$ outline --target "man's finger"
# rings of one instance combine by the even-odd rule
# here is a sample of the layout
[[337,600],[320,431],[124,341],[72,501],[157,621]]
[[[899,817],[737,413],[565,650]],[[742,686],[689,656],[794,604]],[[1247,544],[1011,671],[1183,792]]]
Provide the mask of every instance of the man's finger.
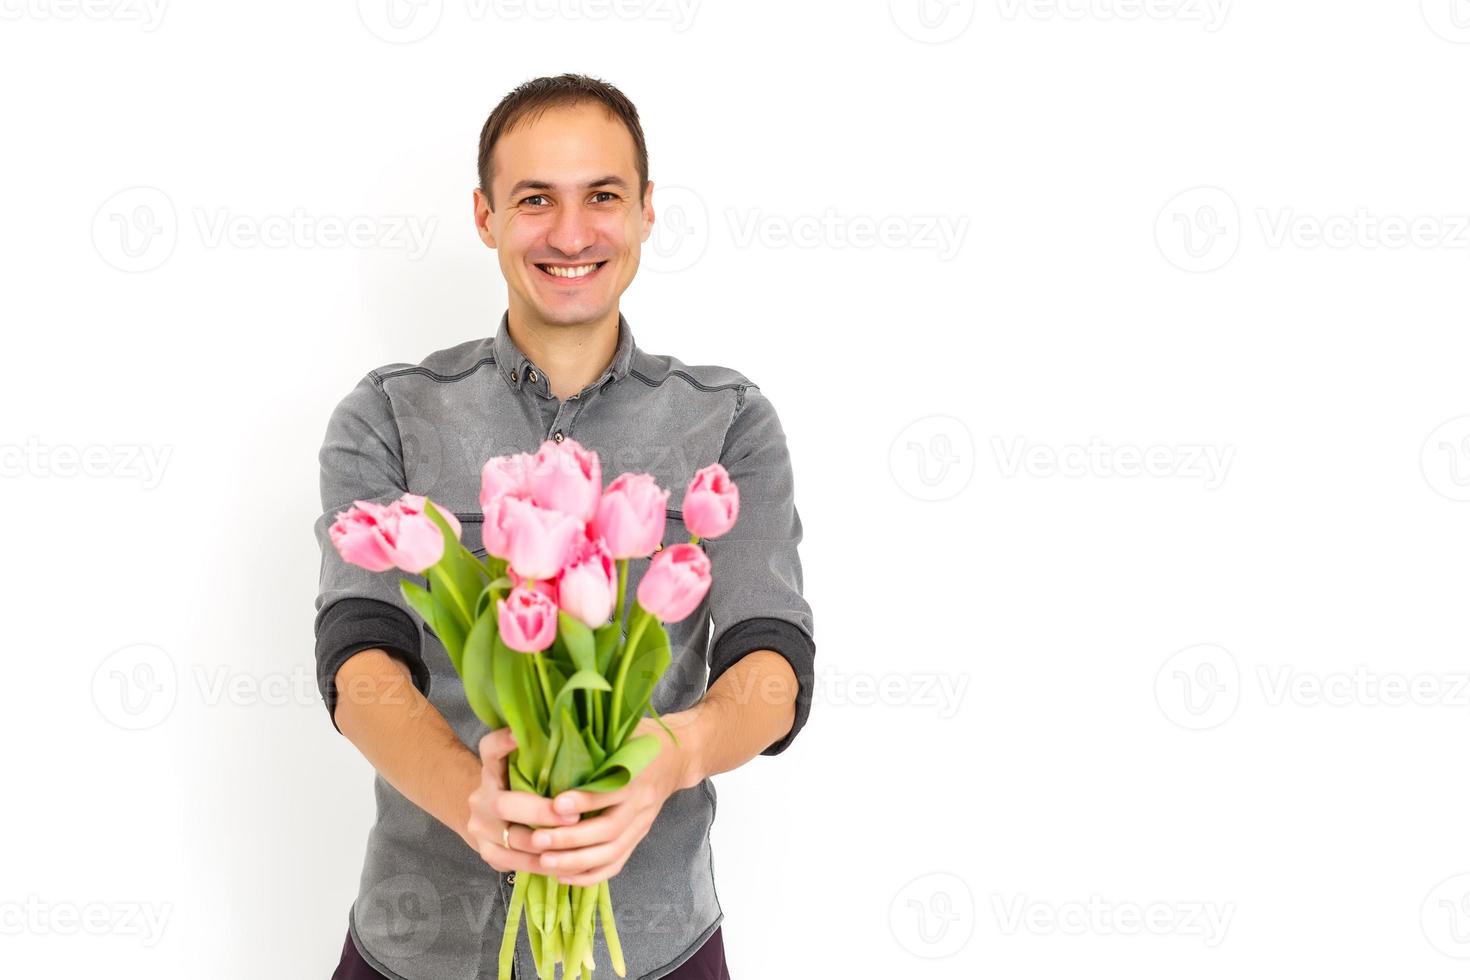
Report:
[[627,817],[617,810],[595,817],[585,818],[573,825],[537,829],[530,837],[530,841],[536,851],[567,849],[585,847],[617,839],[626,827]]
[[575,814],[564,815],[556,813],[551,806],[551,800],[532,793],[521,791],[504,791],[496,795],[494,815],[507,822],[534,825],[565,826],[575,822],[580,818]]
[[553,802],[555,812],[561,814],[575,814],[604,809],[625,801],[632,792],[632,783],[617,790],[605,792],[591,792],[579,790],[568,790],[555,797]]

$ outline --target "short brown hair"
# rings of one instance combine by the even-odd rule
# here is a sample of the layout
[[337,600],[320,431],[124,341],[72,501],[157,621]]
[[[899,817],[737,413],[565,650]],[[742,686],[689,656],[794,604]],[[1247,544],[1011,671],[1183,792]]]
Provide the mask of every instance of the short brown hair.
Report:
[[478,184],[493,211],[491,160],[494,147],[501,137],[523,120],[533,121],[550,108],[567,107],[590,102],[602,103],[610,114],[623,122],[633,139],[639,183],[639,203],[641,207],[648,180],[648,162],[646,144],[636,108],[624,94],[610,83],[581,74],[564,74],[552,77],[539,77],[523,83],[507,94],[493,110],[482,128],[478,153]]

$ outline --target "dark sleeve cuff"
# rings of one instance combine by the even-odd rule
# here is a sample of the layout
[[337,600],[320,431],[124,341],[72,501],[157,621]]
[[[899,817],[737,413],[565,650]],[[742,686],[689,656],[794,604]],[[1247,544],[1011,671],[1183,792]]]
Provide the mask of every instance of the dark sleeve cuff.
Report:
[[744,656],[754,651],[766,649],[780,653],[791,665],[799,684],[795,705],[795,717],[791,728],[785,736],[762,751],[760,755],[775,755],[785,750],[805,723],[809,714],[814,682],[814,641],[798,627],[784,620],[772,618],[752,618],[737,623],[725,630],[711,652],[709,676],[706,691],[728,669]]
[[335,712],[338,695],[335,679],[338,670],[350,657],[366,649],[382,648],[408,666],[414,686],[427,697],[430,685],[430,675],[422,656],[421,633],[413,618],[403,610],[381,600],[354,597],[341,599],[329,606],[318,615],[315,625],[317,681],[332,723],[336,729]]

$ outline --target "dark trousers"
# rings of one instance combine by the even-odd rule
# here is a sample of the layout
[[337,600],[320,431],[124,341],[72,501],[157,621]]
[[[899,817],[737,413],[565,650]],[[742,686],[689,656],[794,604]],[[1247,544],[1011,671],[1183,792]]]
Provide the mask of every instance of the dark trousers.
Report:
[[[718,927],[699,949],[678,968],[666,976],[668,980],[730,980],[722,943],[722,927]],[[383,975],[370,966],[359,954],[349,933],[344,944],[341,959],[331,980],[383,980]]]

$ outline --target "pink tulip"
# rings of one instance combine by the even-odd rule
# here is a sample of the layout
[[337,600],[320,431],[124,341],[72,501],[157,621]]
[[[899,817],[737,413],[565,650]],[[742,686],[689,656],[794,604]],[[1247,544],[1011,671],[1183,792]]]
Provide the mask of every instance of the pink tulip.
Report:
[[[329,532],[331,539],[344,560],[377,573],[394,567],[419,575],[442,558],[445,544],[443,533],[426,513],[424,496],[407,494],[387,505],[359,500],[347,511],[339,513]],[[453,514],[441,509],[441,513],[457,541],[463,529]]]
[[593,519],[602,490],[600,461],[596,453],[583,447],[574,439],[566,438],[560,443],[546,439],[527,467],[527,475],[532,498],[539,506],[573,515],[584,522]]
[[602,539],[590,539],[584,536],[576,541],[569,555],[567,564],[558,581],[558,602],[561,608],[594,630],[609,621],[616,599],[617,579],[614,561]]
[[508,597],[497,601],[498,623],[502,639],[509,648],[524,653],[532,653],[547,649],[554,642],[558,626],[557,607],[544,593],[524,587],[519,587],[512,590]]
[[509,529],[506,518],[509,512],[509,503],[514,500],[529,501],[529,497],[524,497],[509,493],[502,493],[491,497],[483,506],[482,544],[488,554],[503,559],[509,557]]
[[735,524],[739,510],[739,488],[733,483],[724,467],[717,462],[698,471],[690,482],[683,500],[682,511],[684,522],[691,532],[700,538],[715,538],[727,532]]
[[498,517],[498,524],[507,534],[507,558],[516,571],[530,579],[553,579],[562,569],[572,545],[578,536],[585,536],[586,524],[572,515],[538,506],[534,502],[511,497],[503,497],[503,511]]
[[528,469],[533,457],[524,452],[515,454],[492,457],[483,465],[481,477],[480,505],[483,511],[494,497],[508,495],[526,498],[531,497],[531,486],[528,479]]
[[592,533],[603,539],[614,560],[648,557],[661,543],[665,527],[667,502],[670,492],[659,487],[650,474],[623,473],[611,482],[601,496],[592,526]]
[[[508,574],[513,586],[525,586],[529,588],[533,587],[537,591],[544,593],[554,604],[561,606],[559,591],[557,582],[552,579],[530,579],[521,575],[513,568],[508,568]],[[526,585],[534,582],[534,586]]]
[[711,585],[711,568],[709,558],[698,545],[685,542],[671,545],[654,556],[637,589],[637,599],[640,605],[662,622],[672,622],[684,619],[701,603]]

